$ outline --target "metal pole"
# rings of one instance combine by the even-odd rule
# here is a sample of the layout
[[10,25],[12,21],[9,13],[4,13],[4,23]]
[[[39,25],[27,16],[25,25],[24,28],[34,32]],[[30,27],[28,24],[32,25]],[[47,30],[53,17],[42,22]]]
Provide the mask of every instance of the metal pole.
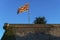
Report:
[[28,24],[30,24],[30,14],[28,9]]

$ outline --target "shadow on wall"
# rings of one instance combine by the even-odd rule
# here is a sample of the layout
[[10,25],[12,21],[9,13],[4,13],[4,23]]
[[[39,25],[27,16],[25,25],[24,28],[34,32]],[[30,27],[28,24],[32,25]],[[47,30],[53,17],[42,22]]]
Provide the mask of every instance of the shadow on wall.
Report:
[[49,34],[38,33],[32,34],[34,33],[30,33],[26,35],[27,36],[22,37],[15,35],[15,36],[13,35],[7,36],[5,34],[5,38],[0,40],[60,40],[60,37],[53,36]]
[[49,34],[45,34],[37,33],[34,34],[30,33],[26,36],[22,37],[20,37],[16,35],[16,40],[60,40],[60,37],[53,36]]
[[9,36],[5,34],[7,33],[4,33],[1,39],[2,40],[15,40],[15,35],[9,35]]

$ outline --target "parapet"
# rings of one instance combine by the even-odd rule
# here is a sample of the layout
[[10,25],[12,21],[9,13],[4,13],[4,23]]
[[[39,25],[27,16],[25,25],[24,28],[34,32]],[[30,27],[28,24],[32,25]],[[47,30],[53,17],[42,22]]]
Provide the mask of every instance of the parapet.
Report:
[[[8,31],[10,29],[11,30],[13,29],[13,32],[15,32],[15,34],[19,34],[19,35],[25,34],[30,32],[35,33],[35,32],[44,32],[47,33],[47,31],[50,31],[48,32],[49,34],[56,35],[60,36],[60,31],[59,31],[59,28],[60,28],[60,24],[9,24],[9,23],[6,23],[4,24],[4,29]],[[59,32],[58,31],[59,31]],[[53,33],[54,32],[54,33]],[[58,35],[59,34],[59,35]]]

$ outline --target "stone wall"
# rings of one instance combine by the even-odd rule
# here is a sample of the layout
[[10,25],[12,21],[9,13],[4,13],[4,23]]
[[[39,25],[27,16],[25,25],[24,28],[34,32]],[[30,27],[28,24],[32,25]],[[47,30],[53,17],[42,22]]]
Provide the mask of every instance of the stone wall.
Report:
[[56,36],[60,36],[60,24],[45,24],[47,25],[43,24],[6,24],[3,26],[7,29],[4,30],[8,30],[12,31],[13,29],[13,33],[16,35],[23,36],[28,34],[26,33],[31,33],[29,32],[33,33],[40,32],[45,32],[46,34],[50,34]]

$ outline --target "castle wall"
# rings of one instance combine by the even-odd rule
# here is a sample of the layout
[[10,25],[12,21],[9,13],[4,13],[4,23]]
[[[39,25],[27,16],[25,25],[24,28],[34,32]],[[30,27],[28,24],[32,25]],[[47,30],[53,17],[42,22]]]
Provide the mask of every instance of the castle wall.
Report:
[[10,24],[8,25],[9,24],[3,26],[7,28],[8,31],[10,29],[11,32],[13,28],[13,33],[16,35],[20,36],[24,36],[28,34],[29,33],[34,33],[43,32],[47,34],[50,34],[56,36],[60,36],[60,24],[45,24],[47,25],[43,24]]
[[56,27],[58,28],[51,28],[51,31],[50,29],[49,34],[53,35],[54,36],[60,37],[60,27]]

